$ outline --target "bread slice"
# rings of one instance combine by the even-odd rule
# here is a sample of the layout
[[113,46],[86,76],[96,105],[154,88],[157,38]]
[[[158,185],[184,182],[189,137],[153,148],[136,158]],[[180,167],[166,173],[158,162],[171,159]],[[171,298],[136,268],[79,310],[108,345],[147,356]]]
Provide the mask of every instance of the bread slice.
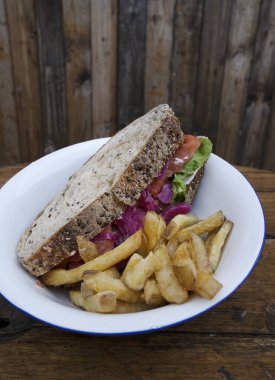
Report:
[[183,135],[178,120],[168,105],[160,105],[141,117],[119,132],[85,163],[83,167],[70,178],[65,189],[45,207],[21,238],[18,244],[17,253],[20,261],[27,270],[34,275],[39,276],[45,273],[66,258],[75,254],[77,248],[76,243],[76,235],[82,235],[90,239],[97,235],[102,229],[120,216],[124,211],[127,205],[133,205],[140,196],[141,192],[150,184],[176,150],[181,143]]
[[185,202],[191,204],[195,196],[200,184],[202,178],[204,174],[205,170],[206,163],[204,163],[195,173],[195,174],[191,181],[186,185],[187,189],[185,200]]

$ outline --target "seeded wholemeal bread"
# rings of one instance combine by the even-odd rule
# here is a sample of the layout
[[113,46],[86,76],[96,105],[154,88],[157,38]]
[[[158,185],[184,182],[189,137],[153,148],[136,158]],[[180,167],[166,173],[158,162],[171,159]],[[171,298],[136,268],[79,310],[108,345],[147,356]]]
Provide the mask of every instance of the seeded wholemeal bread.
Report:
[[168,105],[160,105],[119,132],[88,160],[81,169],[70,178],[64,191],[51,201],[25,232],[18,244],[17,251],[20,262],[31,273],[37,276],[42,275],[66,258],[76,254],[76,235],[82,235],[90,239],[97,235],[102,229],[120,216],[128,205],[134,204],[142,192],[160,171],[182,142],[182,134],[178,120]]
[[190,182],[186,185],[187,189],[185,200],[186,203],[190,203],[191,204],[195,196],[200,184],[202,178],[204,174],[205,170],[206,163],[200,167],[196,172],[194,176]]

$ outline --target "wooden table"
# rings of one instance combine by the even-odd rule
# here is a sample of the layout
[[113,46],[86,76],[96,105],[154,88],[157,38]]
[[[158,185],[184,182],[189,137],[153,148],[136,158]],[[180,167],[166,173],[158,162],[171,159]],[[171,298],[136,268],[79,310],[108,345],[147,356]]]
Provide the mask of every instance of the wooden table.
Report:
[[[257,191],[264,206],[267,224],[267,231],[265,247],[261,258],[251,277],[227,300],[209,312],[187,323],[161,331],[142,335],[107,337],[79,335],[49,327],[22,314],[0,298],[0,379],[58,379],[62,378],[71,379],[128,379],[133,380],[150,379],[188,379],[224,379],[228,380],[247,379],[275,379],[275,173],[242,167],[238,168],[245,175]],[[19,166],[0,169],[0,186],[23,166]]]

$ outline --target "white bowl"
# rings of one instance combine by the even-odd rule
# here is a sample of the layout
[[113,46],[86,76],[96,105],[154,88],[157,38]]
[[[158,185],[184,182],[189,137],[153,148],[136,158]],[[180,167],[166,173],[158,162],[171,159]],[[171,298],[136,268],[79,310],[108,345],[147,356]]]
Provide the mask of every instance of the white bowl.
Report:
[[227,243],[215,276],[223,285],[222,289],[211,302],[195,295],[183,305],[169,305],[153,310],[130,314],[106,315],[86,312],[75,307],[69,301],[67,292],[62,289],[42,288],[37,285],[35,279],[19,264],[16,253],[16,245],[21,235],[39,212],[65,185],[68,177],[73,173],[109,139],[94,140],[70,146],[48,155],[31,164],[16,175],[0,189],[0,239],[1,243],[0,260],[1,273],[0,278],[0,292],[9,302],[29,315],[54,326],[83,333],[116,334],[138,333],[162,328],[183,322],[201,314],[221,302],[236,290],[246,279],[256,264],[264,244],[265,226],[263,211],[257,195],[246,179],[231,165],[212,153],[208,162],[205,174],[193,205],[193,213],[203,218],[221,209],[227,217],[234,222],[234,228]]

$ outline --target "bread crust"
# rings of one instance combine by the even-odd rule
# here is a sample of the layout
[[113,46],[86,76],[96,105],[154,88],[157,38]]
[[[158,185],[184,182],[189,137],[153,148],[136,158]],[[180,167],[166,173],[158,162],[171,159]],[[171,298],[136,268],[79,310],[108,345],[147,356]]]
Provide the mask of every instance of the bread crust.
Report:
[[57,265],[65,259],[75,254],[77,248],[76,241],[76,236],[81,235],[90,239],[94,237],[106,226],[118,218],[124,211],[127,206],[135,204],[141,193],[148,186],[161,170],[170,157],[172,156],[181,143],[183,135],[178,119],[174,116],[167,116],[164,121],[139,154],[130,164],[118,181],[113,187],[110,192],[106,192],[100,197],[60,229],[35,252],[30,257],[19,257],[20,263],[32,274],[38,276],[42,275]]
[[190,203],[191,204],[195,196],[200,184],[202,178],[204,174],[205,170],[206,163],[204,163],[199,169],[192,180],[187,186],[187,194],[185,200],[186,203]]

